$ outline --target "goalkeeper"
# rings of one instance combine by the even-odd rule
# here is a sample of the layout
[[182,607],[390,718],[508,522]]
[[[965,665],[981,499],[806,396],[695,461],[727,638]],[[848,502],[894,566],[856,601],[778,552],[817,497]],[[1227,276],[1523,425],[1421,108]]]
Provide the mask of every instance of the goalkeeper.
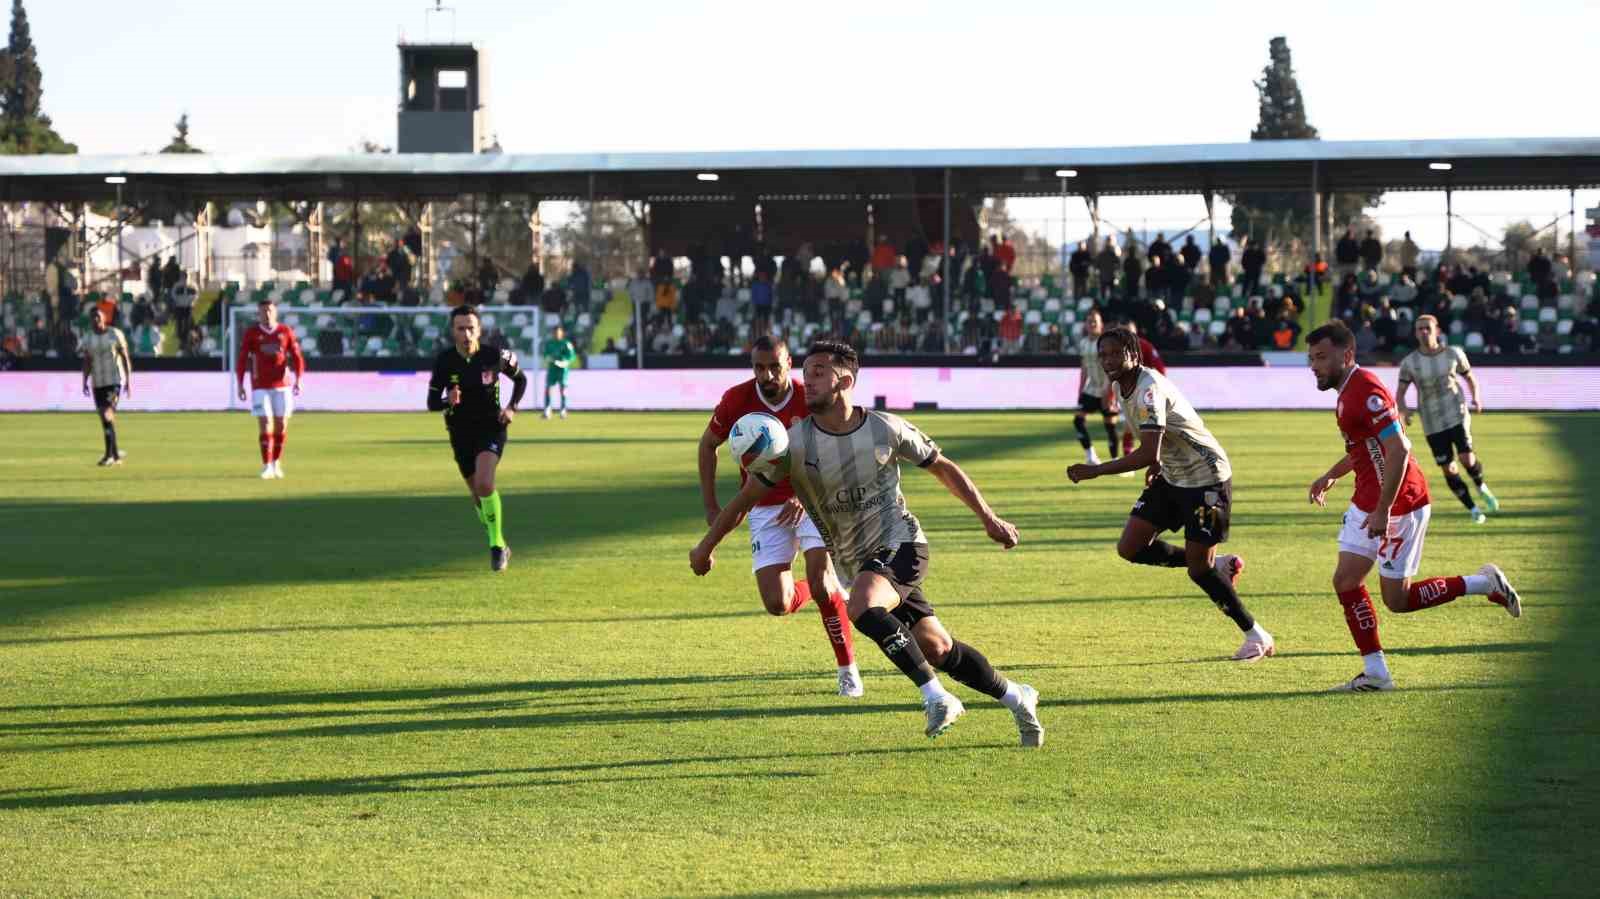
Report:
[[560,418],[565,419],[568,413],[567,388],[570,367],[577,358],[577,352],[573,343],[566,338],[564,326],[558,324],[553,330],[550,337],[543,343],[542,354],[548,362],[545,382],[543,418],[550,419],[552,410],[551,397],[552,388],[560,387]]

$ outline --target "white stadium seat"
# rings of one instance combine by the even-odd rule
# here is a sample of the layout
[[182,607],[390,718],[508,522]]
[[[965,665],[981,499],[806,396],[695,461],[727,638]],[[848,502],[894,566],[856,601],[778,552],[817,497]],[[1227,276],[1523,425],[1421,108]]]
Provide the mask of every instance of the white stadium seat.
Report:
[[1479,331],[1468,332],[1464,340],[1465,348],[1469,350],[1480,350],[1484,347],[1485,343],[1483,336]]
[[1553,307],[1544,307],[1539,310],[1538,321],[1542,323],[1549,322],[1555,322],[1557,319],[1557,309]]

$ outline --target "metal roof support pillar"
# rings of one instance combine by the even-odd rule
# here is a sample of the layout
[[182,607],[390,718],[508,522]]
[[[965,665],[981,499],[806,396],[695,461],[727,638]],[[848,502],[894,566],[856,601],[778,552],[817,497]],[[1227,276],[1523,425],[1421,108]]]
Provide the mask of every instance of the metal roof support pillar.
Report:
[[[1083,195],[1091,221],[1091,241],[1097,244],[1099,240],[1100,230],[1099,195],[1090,193]],[[1095,248],[1091,247],[1091,252]]]
[[1322,198],[1322,224],[1323,244],[1315,248],[1315,252],[1327,252],[1327,241],[1332,237],[1334,206],[1334,196],[1332,191],[1324,191]]
[[[591,171],[588,176],[587,227],[587,241],[590,258],[588,265],[590,276],[591,288],[599,271],[599,267],[595,244],[594,230],[595,218],[595,174]],[[587,308],[588,298],[584,298],[583,307]]]
[[1208,188],[1202,194],[1205,207],[1208,226],[1208,247],[1216,242],[1216,233],[1214,215],[1214,192]]
[[1453,243],[1453,203],[1452,190],[1448,185],[1445,189],[1446,213],[1446,243],[1444,257],[1441,261],[1446,263],[1450,260]]
[[[478,242],[478,234],[480,225],[479,212],[479,195],[474,192],[471,196],[471,211],[472,229],[470,235],[470,250],[471,268],[474,279],[481,269],[479,257]],[[480,299],[480,303],[486,303],[491,298],[485,297]]]
[[950,267],[951,251],[951,170],[947,166],[943,172],[942,200],[943,204],[942,213],[944,254],[942,261],[943,272],[942,277],[943,309],[943,335],[946,351],[950,349],[951,301]]
[[1576,187],[1574,186],[1569,189],[1569,249],[1568,260],[1570,277],[1575,281],[1578,268],[1578,260],[1576,234],[1576,221],[1575,202]]
[[352,235],[351,250],[354,269],[359,277],[364,270],[362,260],[362,248],[361,201],[359,191],[353,195],[352,208]]
[[1323,208],[1319,174],[1319,162],[1313,159],[1311,172],[1312,214],[1313,221],[1310,253],[1314,254],[1319,251],[1322,245],[1323,221]]

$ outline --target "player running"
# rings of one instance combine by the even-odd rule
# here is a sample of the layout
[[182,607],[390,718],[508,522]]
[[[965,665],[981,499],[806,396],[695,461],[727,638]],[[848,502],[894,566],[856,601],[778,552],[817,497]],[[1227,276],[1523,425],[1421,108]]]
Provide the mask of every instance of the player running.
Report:
[[[1068,469],[1068,477],[1075,483],[1106,475],[1150,467],[1146,488],[1134,505],[1117,546],[1118,554],[1129,562],[1160,567],[1186,567],[1189,577],[1244,634],[1244,642],[1231,658],[1249,663],[1275,654],[1275,641],[1243,605],[1235,586],[1244,562],[1236,555],[1217,555],[1216,547],[1227,539],[1231,514],[1231,466],[1226,453],[1178,388],[1159,371],[1141,364],[1139,337],[1130,329],[1112,329],[1099,337],[1098,355],[1107,377],[1142,434],[1138,449],[1106,464],[1075,464]],[[1184,528],[1184,549],[1158,539],[1159,533]]]
[[1086,424],[1088,414],[1097,413],[1102,415],[1109,443],[1109,456],[1114,459],[1118,456],[1117,437],[1118,409],[1114,393],[1108,392],[1106,376],[1098,360],[1098,339],[1103,330],[1102,316],[1098,310],[1092,309],[1085,316],[1083,335],[1078,344],[1078,353],[1081,365],[1079,409],[1074,418],[1074,424],[1080,444],[1085,451],[1087,464],[1096,465],[1101,462],[1094,449]]
[[577,352],[573,343],[566,338],[564,326],[558,324],[552,331],[551,336],[543,345],[542,352],[548,363],[545,382],[542,418],[547,419],[551,417],[552,406],[550,395],[552,388],[559,387],[560,399],[560,418],[567,419],[567,388],[570,365],[577,359]]
[[[792,615],[814,597],[836,659],[839,696],[860,697],[865,692],[854,656],[851,629],[846,612],[847,595],[831,567],[823,539],[799,503],[786,479],[781,481],[750,510],[748,517],[753,559],[752,566],[763,605],[772,616]],[[772,414],[786,429],[809,414],[803,384],[790,378],[790,355],[786,345],[763,335],[755,341],[751,356],[755,377],[725,391],[700,440],[698,455],[700,485],[708,525],[714,524],[722,509],[716,494],[717,448],[725,442],[735,421],[751,412]],[[797,549],[805,554],[806,580],[796,583],[790,571]],[[740,470],[741,487],[749,475]]]
[[[259,424],[259,442],[263,466],[260,479],[284,478],[281,459],[286,438],[287,419],[293,415],[293,397],[299,395],[303,386],[305,363],[294,332],[277,320],[277,306],[271,298],[262,298],[258,304],[258,324],[247,329],[242,338],[236,367],[238,382],[238,399],[246,400],[245,377],[249,374],[253,385],[249,395],[252,412]],[[292,394],[286,380],[290,361],[295,369]]]
[[820,340],[811,345],[803,369],[809,415],[788,428],[789,450],[770,470],[754,472],[689,556],[694,573],[704,576],[714,564],[713,550],[745,514],[786,477],[842,570],[854,572],[848,600],[850,619],[923,693],[927,736],[938,737],[966,710],[960,699],[946,691],[934,669],[946,672],[957,681],[999,700],[1012,711],[1024,747],[1040,747],[1045,734],[1037,716],[1038,693],[1030,686],[1011,682],[996,672],[977,649],[953,639],[920,589],[928,568],[928,544],[917,519],[909,512],[900,489],[900,461],[909,462],[929,471],[979,517],[989,538],[1009,550],[1019,542],[1015,527],[994,514],[969,477],[918,429],[897,416],[856,406],[852,398],[860,361],[854,349],[842,341]]
[[79,347],[83,355],[83,394],[92,397],[102,426],[105,452],[97,464],[102,467],[120,465],[127,455],[119,451],[115,426],[117,408],[121,394],[131,395],[131,360],[126,339],[121,330],[110,325],[102,308],[94,307],[91,312],[92,332],[84,337]]
[[[1119,326],[1127,329],[1136,335],[1139,346],[1141,364],[1153,369],[1161,375],[1166,375],[1167,371],[1164,361],[1152,343],[1139,332],[1136,322],[1131,319],[1125,319]],[[1121,452],[1125,456],[1135,451],[1135,421],[1130,409],[1130,414],[1119,417],[1118,431],[1121,436]]]
[[1355,337],[1344,323],[1335,319],[1308,334],[1309,360],[1319,390],[1337,390],[1336,419],[1346,445],[1347,454],[1309,486],[1310,502],[1324,507],[1329,490],[1339,478],[1353,470],[1356,475],[1354,495],[1343,520],[1333,586],[1344,609],[1347,625],[1363,658],[1364,671],[1335,690],[1358,692],[1393,690],[1395,685],[1378,638],[1378,620],[1364,582],[1375,561],[1379,566],[1382,601],[1391,611],[1402,613],[1440,606],[1464,595],[1485,595],[1515,618],[1522,615],[1520,598],[1498,565],[1486,564],[1472,575],[1429,578],[1415,583],[1430,514],[1430,501],[1426,483],[1413,457],[1390,395],[1378,377],[1355,364]]
[[[467,304],[454,308],[450,318],[453,347],[437,355],[428,387],[427,409],[443,412],[456,464],[469,489],[490,546],[491,571],[499,572],[507,569],[511,552],[503,537],[502,500],[495,487],[495,470],[507,444],[507,427],[513,420],[528,383],[514,352],[480,344],[481,324],[477,311]],[[503,373],[513,381],[513,392],[508,404],[501,409],[499,376]]]
[[[1419,347],[1401,361],[1397,394],[1398,408],[1406,426],[1412,424],[1413,412],[1406,405],[1407,388],[1415,382],[1425,437],[1436,463],[1443,468],[1445,480],[1451,491],[1467,509],[1474,523],[1484,523],[1487,512],[1498,512],[1499,502],[1484,482],[1482,465],[1473,449],[1470,432],[1470,416],[1457,379],[1464,378],[1471,393],[1473,412],[1482,413],[1479,386],[1465,354],[1460,348],[1440,344],[1437,318],[1423,314],[1416,320],[1415,331]],[[1475,504],[1453,457],[1456,453],[1474,482],[1482,499],[1482,508]]]

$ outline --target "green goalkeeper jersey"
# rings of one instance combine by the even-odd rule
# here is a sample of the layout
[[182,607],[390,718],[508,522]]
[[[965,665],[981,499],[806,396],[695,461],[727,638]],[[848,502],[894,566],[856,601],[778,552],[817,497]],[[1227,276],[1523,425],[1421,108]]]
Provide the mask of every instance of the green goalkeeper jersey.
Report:
[[570,340],[564,339],[547,339],[543,345],[542,353],[549,368],[567,370],[577,358],[576,348]]

